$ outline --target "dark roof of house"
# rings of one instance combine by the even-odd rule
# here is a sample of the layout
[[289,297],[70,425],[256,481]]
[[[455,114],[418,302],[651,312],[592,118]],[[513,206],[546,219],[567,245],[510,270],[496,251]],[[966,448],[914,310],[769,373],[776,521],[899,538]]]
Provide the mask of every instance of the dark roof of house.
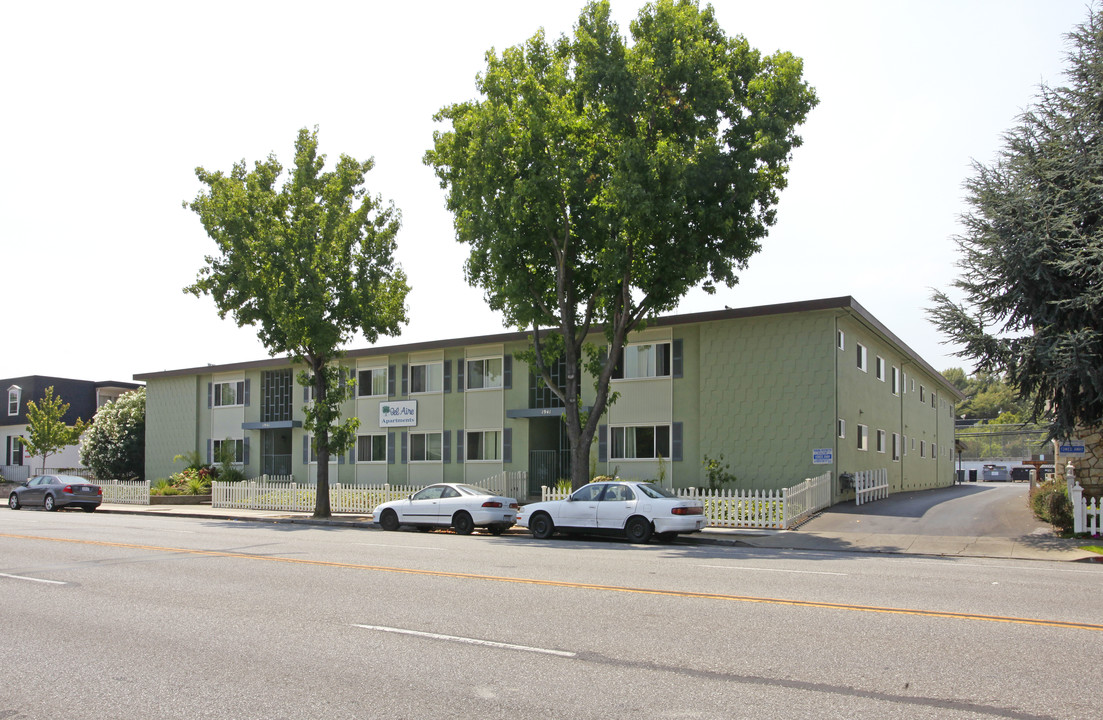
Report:
[[[662,316],[647,322],[649,327],[691,324],[805,312],[835,310],[847,312],[897,346],[914,362],[938,380],[961,401],[965,399],[955,387],[862,306],[851,295],[832,298],[740,308],[726,308],[722,310]],[[515,331],[505,333],[384,346],[374,346],[349,350],[344,353],[345,358],[357,358],[495,343],[505,343],[526,340],[531,333],[527,331]],[[286,365],[289,359],[286,355],[255,361],[197,367],[133,375],[135,380],[142,380],[242,370],[261,369]]]

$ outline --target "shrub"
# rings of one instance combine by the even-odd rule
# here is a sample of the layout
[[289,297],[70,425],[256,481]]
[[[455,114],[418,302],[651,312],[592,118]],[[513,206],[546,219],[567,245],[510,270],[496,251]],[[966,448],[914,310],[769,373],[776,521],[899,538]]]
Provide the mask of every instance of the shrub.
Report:
[[144,387],[121,395],[117,400],[102,407],[98,410],[89,428],[82,437],[80,444],[81,462],[92,470],[96,478],[125,480],[142,479],[144,475],[145,453],[145,412],[146,392]]
[[1073,519],[1071,502],[1067,495],[1067,490],[1064,483],[1051,480],[1037,486],[1030,496],[1030,504],[1035,517],[1051,524],[1057,530],[1061,532],[1069,532],[1073,530]]

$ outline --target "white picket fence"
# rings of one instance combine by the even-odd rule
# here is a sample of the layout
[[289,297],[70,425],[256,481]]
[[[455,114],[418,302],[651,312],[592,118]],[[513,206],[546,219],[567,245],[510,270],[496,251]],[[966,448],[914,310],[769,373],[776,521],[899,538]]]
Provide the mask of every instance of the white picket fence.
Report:
[[887,498],[889,494],[889,486],[887,468],[855,472],[854,477],[855,501],[856,505],[860,505],[877,500]]
[[1076,481],[1071,494],[1071,500],[1073,508],[1074,533],[1087,533],[1093,535],[1099,535],[1101,526],[1101,516],[1103,509],[1099,500],[1095,498],[1084,498],[1082,486]]
[[[254,480],[232,483],[212,481],[212,508],[231,509],[249,509],[294,512],[312,512],[315,508],[317,496],[316,484],[296,484],[291,476],[264,476]],[[355,484],[330,483],[330,509],[332,513],[370,514],[378,504],[406,497],[422,489],[425,485]],[[507,472],[473,483],[494,493],[508,497],[524,497],[527,484],[527,474],[523,471]]]
[[[770,490],[703,490],[695,488],[682,488],[672,490],[681,498],[701,499],[705,507],[705,515],[712,527],[788,529],[813,513],[831,504],[831,472],[813,478],[809,478],[789,488]],[[543,486],[541,497],[543,501],[564,499],[570,494],[569,490]]]
[[150,484],[148,480],[141,481],[98,480],[94,482],[103,489],[103,503],[114,504],[150,505]]

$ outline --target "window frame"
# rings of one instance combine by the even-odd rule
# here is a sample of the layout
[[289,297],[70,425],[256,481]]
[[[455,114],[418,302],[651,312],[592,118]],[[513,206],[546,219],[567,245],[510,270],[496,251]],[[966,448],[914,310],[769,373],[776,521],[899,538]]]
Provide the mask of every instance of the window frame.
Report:
[[846,421],[842,418],[837,418],[837,437],[841,439],[845,439],[846,435]]
[[[500,429],[466,430],[464,440],[464,463],[476,463],[483,462],[499,464],[503,462],[504,438],[504,431]],[[486,457],[487,440],[490,435],[494,436],[494,457]],[[473,456],[476,450],[480,456]]]
[[[434,394],[439,394],[443,393],[443,373],[444,363],[441,361],[431,361],[427,362],[410,363],[408,368],[409,374],[409,395]],[[415,371],[419,369],[424,369],[426,389],[418,390],[414,390],[415,382]],[[434,379],[438,381],[436,387],[432,387]],[[436,372],[432,372],[435,368]]]
[[225,439],[212,439],[211,451],[213,460],[219,458],[221,448],[227,440],[231,442],[235,443],[235,458],[232,465],[244,465],[244,455],[245,451],[244,438],[227,438]]
[[891,391],[893,395],[899,397],[900,395],[901,384],[900,369],[895,366],[891,366]]
[[858,369],[864,372],[868,373],[868,352],[865,345],[855,342],[856,350],[856,360]]
[[21,403],[21,398],[22,388],[14,385],[8,388],[8,417],[18,416]]
[[[500,390],[504,388],[504,357],[499,355],[475,358],[469,358],[465,360],[464,384],[467,391]],[[485,384],[485,379],[495,377],[487,372],[487,365],[495,360],[498,364],[498,370],[496,378],[497,384]],[[483,366],[477,373],[480,378],[484,380],[484,384],[476,386],[471,384],[472,378],[476,376],[472,366]]]
[[[656,423],[654,424],[619,425],[608,427],[608,455],[610,461],[654,461],[662,458],[666,460],[670,459],[673,436],[671,424]],[[637,433],[648,429],[652,430],[650,440],[652,455],[648,456],[639,455],[640,439]],[[633,430],[633,444],[635,453],[632,457],[625,456],[628,444],[628,430]],[[660,430],[665,432],[665,454],[661,453]]]
[[[357,370],[357,398],[364,398],[385,397],[389,396],[388,385],[389,379],[387,366],[373,367],[362,368]],[[375,388],[376,378],[378,373],[382,373],[382,392],[375,392]],[[365,374],[369,375],[370,380],[367,384],[362,380]],[[363,392],[365,385],[368,385],[368,393]]]
[[875,356],[875,375],[878,380],[882,382],[886,382],[885,366],[886,368],[885,360],[880,356]]
[[[656,342],[640,342],[627,344],[621,349],[620,360],[614,368],[613,380],[642,380],[664,378],[669,378],[673,376],[673,341],[658,341]],[[647,374],[639,374],[639,365],[637,360],[634,367],[635,374],[628,374],[628,355],[630,350],[637,350],[645,347],[650,349],[647,360]]]
[[[212,381],[212,390],[211,405],[212,409],[221,408],[240,407],[244,406],[245,383],[244,379],[240,380]],[[233,386],[234,402],[224,402],[225,391],[221,388],[229,386]]]
[[857,448],[859,451],[868,452],[869,448],[869,441],[868,426],[863,424],[857,424]]
[[[387,433],[369,433],[357,435],[356,454],[356,464],[386,464],[388,461]],[[374,452],[377,438],[382,440],[382,459],[377,459]],[[366,460],[361,447],[364,440],[370,440],[368,447],[372,450]]]
[[[442,431],[428,431],[424,432],[409,432],[407,435],[407,462],[412,463],[435,464],[439,464],[443,462],[443,435]],[[414,458],[415,442],[415,438],[421,438],[423,443],[421,450],[424,457],[418,458]],[[429,441],[433,438],[436,440],[436,458],[430,457],[433,449]]]
[[876,451],[882,454],[886,453],[887,446],[886,445],[886,432],[879,428],[876,432]]

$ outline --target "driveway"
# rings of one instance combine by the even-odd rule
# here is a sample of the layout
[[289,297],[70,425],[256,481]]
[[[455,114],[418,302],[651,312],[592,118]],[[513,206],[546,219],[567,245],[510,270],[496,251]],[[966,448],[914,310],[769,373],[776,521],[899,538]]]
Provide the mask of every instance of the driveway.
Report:
[[926,536],[1012,538],[1052,534],[1052,526],[1034,518],[1027,504],[1029,483],[967,483],[944,488],[895,494],[888,498],[859,506],[850,501],[830,508],[800,527],[801,532],[902,534]]

